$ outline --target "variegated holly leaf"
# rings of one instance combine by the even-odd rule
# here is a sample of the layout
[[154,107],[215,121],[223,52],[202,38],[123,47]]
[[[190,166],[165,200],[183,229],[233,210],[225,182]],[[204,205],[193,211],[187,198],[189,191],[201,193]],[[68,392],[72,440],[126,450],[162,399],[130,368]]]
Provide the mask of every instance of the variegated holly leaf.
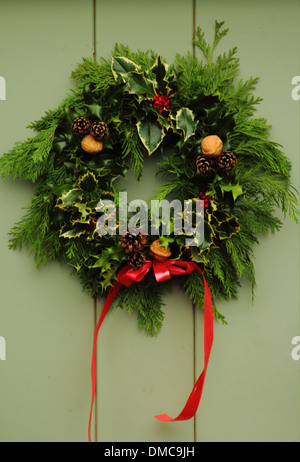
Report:
[[164,94],[165,93],[167,88],[168,82],[165,78],[169,67],[166,63],[163,62],[161,56],[158,56],[156,60],[154,65],[152,66],[151,71],[155,74],[156,78],[157,85],[159,92],[163,93]]
[[141,72],[141,68],[132,61],[129,59],[125,57],[112,57],[112,61],[111,65],[112,73],[116,81],[118,81],[120,77],[124,82],[124,77],[128,75],[131,72]]
[[80,188],[81,189],[86,192],[92,192],[96,189],[98,182],[97,178],[96,177],[92,172],[89,171],[83,175],[79,180],[78,184]]
[[63,210],[68,210],[69,208],[74,206],[74,203],[79,202],[81,201],[83,196],[83,191],[80,189],[76,188],[70,190],[65,194],[58,199],[57,203],[57,207]]
[[156,94],[153,81],[147,78],[142,74],[133,72],[123,77],[124,82],[126,82],[125,90],[131,94],[135,94],[139,96],[139,102],[146,98],[147,99],[152,99]]
[[229,239],[240,231],[240,226],[236,217],[234,217],[223,211],[219,210],[214,210],[211,214],[207,214],[209,224],[213,231],[213,239],[225,240]]
[[188,108],[184,107],[179,110],[176,115],[176,128],[182,130],[184,134],[184,141],[185,141],[189,138],[194,135],[196,127],[197,127],[197,123],[194,119],[194,113]]
[[93,208],[89,203],[81,202],[76,202],[75,204],[74,202],[74,207],[76,207],[81,215],[81,219],[84,220],[88,219],[87,218],[91,213],[93,209]]
[[86,231],[83,224],[79,223],[77,223],[75,224],[69,228],[66,227],[66,226],[61,229],[60,233],[60,237],[72,239],[72,238],[76,238],[79,237],[86,232]]
[[148,99],[152,99],[156,93],[154,86],[154,82],[147,78],[141,68],[132,61],[127,58],[123,57],[112,57],[112,72],[115,80],[121,79],[125,85],[124,90],[131,94],[135,94],[139,96],[139,100]]
[[169,66],[169,65],[162,61],[162,57],[159,55],[156,60],[154,64],[151,69],[151,70],[156,76],[157,83],[158,82],[163,81],[163,79],[165,79]]
[[[198,247],[193,246],[191,247],[190,248],[192,261],[196,262],[197,263],[201,263],[205,264],[209,263],[209,259],[208,252],[206,252]],[[209,250],[209,247],[206,247],[208,248],[204,250]]]
[[163,140],[165,134],[162,128],[157,121],[148,119],[143,119],[137,123],[137,128],[139,136],[143,144],[147,150],[150,156],[159,146]]

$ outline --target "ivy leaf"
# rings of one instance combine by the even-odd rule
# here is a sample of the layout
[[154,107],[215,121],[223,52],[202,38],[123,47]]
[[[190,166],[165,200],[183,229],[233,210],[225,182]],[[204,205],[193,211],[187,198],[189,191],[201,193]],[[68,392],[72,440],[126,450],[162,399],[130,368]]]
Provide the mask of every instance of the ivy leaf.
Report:
[[140,72],[141,68],[134,63],[134,62],[129,59],[125,57],[112,57],[112,63],[111,65],[112,73],[116,81],[120,78],[124,81],[124,77],[130,73],[131,72]]
[[90,118],[96,118],[102,120],[103,118],[103,107],[99,105],[95,104],[88,104],[90,105],[86,105],[85,117]]
[[95,191],[96,187],[97,187],[98,181],[96,177],[92,172],[89,171],[81,177],[78,184],[81,190],[88,192],[92,192]]
[[67,149],[68,144],[66,140],[62,140],[60,141],[54,141],[52,148],[56,153],[61,154],[66,147]]
[[163,236],[163,235],[159,237],[160,243],[159,247],[163,247],[167,250],[169,246],[169,244],[174,242],[175,240],[176,239],[167,236]]
[[145,119],[137,122],[137,127],[138,133],[143,144],[147,150],[149,155],[150,155],[158,148],[162,141],[165,135],[163,129],[155,120]]
[[197,123],[194,119],[194,115],[192,111],[188,108],[184,107],[186,108],[182,108],[177,112],[176,117],[176,125],[177,129],[179,129],[183,130],[184,134],[184,141],[186,141],[190,136],[194,135],[197,124]]
[[223,183],[219,184],[219,185],[222,192],[222,195],[224,195],[224,192],[231,192],[234,200],[235,201],[239,196],[244,194],[242,187],[239,183],[233,184],[221,184]]

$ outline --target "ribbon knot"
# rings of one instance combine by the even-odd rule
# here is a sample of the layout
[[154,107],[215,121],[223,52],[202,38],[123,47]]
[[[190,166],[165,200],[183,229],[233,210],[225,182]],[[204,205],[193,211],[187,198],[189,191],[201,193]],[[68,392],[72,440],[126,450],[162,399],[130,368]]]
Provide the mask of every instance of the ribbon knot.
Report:
[[91,443],[91,423],[95,396],[96,388],[96,363],[97,341],[99,330],[113,302],[122,286],[130,287],[135,282],[141,282],[152,267],[157,283],[167,280],[171,279],[172,275],[176,276],[189,274],[196,270],[202,275],[204,283],[204,369],[196,382],[190,395],[182,411],[177,417],[173,419],[166,414],[156,415],[155,418],[163,422],[179,421],[188,420],[194,416],[200,403],[213,340],[213,309],[210,291],[206,280],[200,268],[196,263],[178,260],[167,260],[164,262],[159,262],[155,260],[146,260],[143,266],[138,269],[132,269],[129,265],[125,265],[117,274],[117,280],[115,280],[105,300],[99,320],[94,335],[92,362],[91,372],[92,380],[92,399],[89,422],[89,440]]

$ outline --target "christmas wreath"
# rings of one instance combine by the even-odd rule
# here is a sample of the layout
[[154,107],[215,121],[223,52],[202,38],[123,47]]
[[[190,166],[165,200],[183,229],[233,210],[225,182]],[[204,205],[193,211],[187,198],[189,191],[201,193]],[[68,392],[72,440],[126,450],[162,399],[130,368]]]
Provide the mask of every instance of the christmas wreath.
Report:
[[[168,65],[160,55],[152,51],[131,51],[125,45],[116,45],[110,59],[85,59],[71,75],[77,86],[58,108],[47,112],[41,120],[33,122],[29,127],[38,133],[24,142],[19,143],[0,159],[0,169],[3,176],[22,177],[36,184],[34,195],[25,217],[11,229],[9,246],[14,249],[28,248],[34,253],[37,266],[56,259],[70,266],[79,277],[84,289],[93,297],[109,296],[112,287],[122,272],[139,276],[121,284],[116,295],[117,305],[130,311],[137,310],[139,326],[151,335],[156,335],[163,322],[163,291],[167,290],[170,274],[181,274],[182,288],[193,303],[204,306],[206,281],[210,289],[214,317],[226,322],[216,308],[216,299],[236,298],[241,278],[249,278],[255,287],[253,247],[258,241],[258,236],[279,230],[283,222],[275,215],[276,207],[297,220],[296,192],[290,182],[291,165],[278,144],[269,140],[269,127],[265,119],[254,117],[255,108],[261,100],[252,94],[258,79],[238,80],[239,63],[236,47],[215,58],[215,48],[228,31],[216,21],[213,45],[208,44],[201,29],[197,29],[194,44],[205,55],[202,61],[190,53],[185,56],[177,55],[173,64]],[[158,201],[201,201],[203,237],[196,245],[187,245],[188,234],[183,225],[181,234],[174,231],[179,216],[172,214],[167,233],[162,232],[163,221],[160,217],[158,233],[131,232],[121,226],[120,214],[123,210],[117,180],[131,170],[138,179],[142,179],[144,158],[155,155],[161,182],[160,188],[151,199]],[[187,225],[184,206],[179,218]],[[155,261],[156,275],[148,269]],[[166,262],[173,261],[171,270]]]

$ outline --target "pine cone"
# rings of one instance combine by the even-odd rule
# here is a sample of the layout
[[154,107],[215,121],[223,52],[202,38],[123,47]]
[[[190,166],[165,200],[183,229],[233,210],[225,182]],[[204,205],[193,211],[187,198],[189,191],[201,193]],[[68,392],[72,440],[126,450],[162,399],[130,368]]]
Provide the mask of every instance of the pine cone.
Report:
[[72,124],[72,130],[74,134],[80,136],[84,136],[90,133],[91,125],[90,121],[86,118],[82,117],[78,117],[80,118],[75,119],[73,123]]
[[128,233],[126,235],[122,235],[120,238],[121,244],[124,249],[126,254],[129,254],[133,252],[138,252],[142,250],[144,245],[146,242],[146,236],[140,235],[142,234],[135,235]]
[[236,156],[231,152],[229,151],[225,151],[217,158],[216,163],[217,167],[221,170],[227,172],[231,171],[235,166],[236,166],[237,162]]
[[107,124],[98,120],[99,121],[96,121],[92,124],[90,133],[91,133],[94,138],[99,141],[101,140],[108,135],[109,130]]
[[197,157],[196,162],[197,169],[203,174],[207,174],[211,172],[213,167],[214,163],[212,159],[203,155],[199,155],[201,156]]
[[145,254],[141,251],[137,251],[139,252],[133,252],[128,255],[127,260],[128,263],[133,269],[137,269],[142,267],[143,266],[146,259]]

